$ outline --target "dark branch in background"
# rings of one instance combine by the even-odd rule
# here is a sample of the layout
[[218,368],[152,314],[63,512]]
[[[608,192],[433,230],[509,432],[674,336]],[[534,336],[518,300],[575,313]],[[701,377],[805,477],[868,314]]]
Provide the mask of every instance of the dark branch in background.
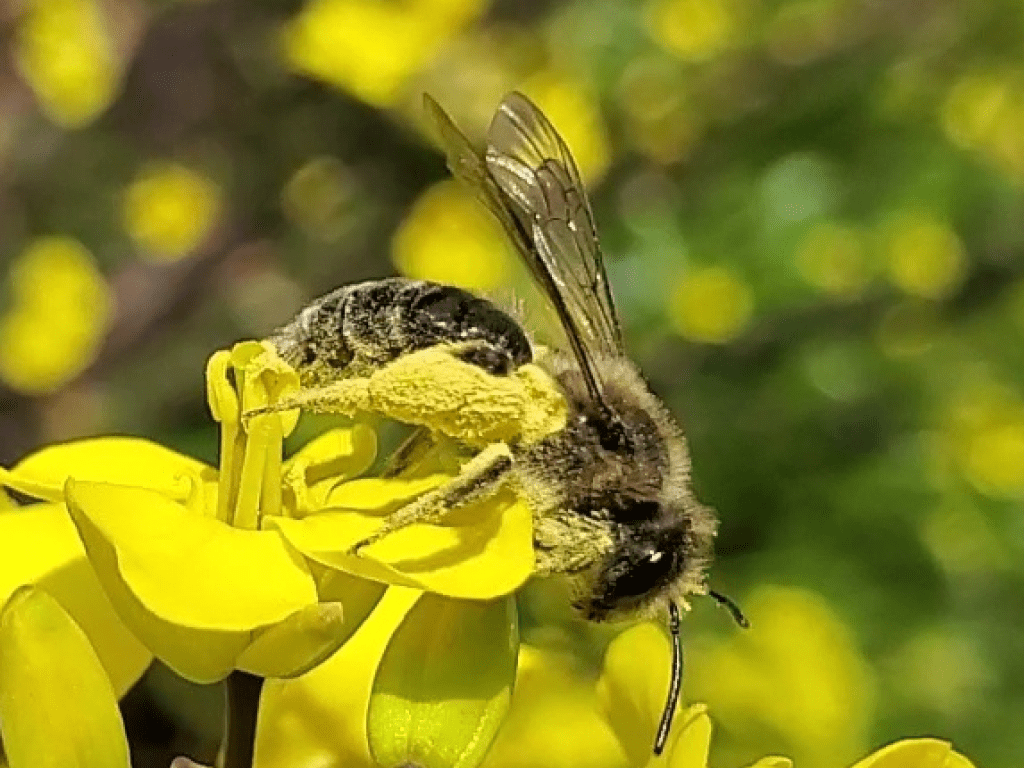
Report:
[[95,360],[82,375],[83,379],[101,378],[106,368],[129,358],[149,342],[174,329],[180,320],[205,298],[209,298],[209,289],[218,267],[235,246],[248,240],[241,232],[219,232],[209,239],[209,244],[192,256],[171,264],[129,263],[110,280],[115,298],[115,312],[112,326]]

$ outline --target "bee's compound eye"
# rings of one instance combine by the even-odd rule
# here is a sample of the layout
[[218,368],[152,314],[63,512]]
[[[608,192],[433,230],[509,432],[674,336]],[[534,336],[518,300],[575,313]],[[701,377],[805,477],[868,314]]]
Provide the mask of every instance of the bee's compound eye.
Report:
[[656,549],[647,551],[635,567],[642,576],[650,581],[652,585],[659,583],[670,574],[674,567],[675,554]]
[[655,549],[646,549],[615,563],[606,573],[607,582],[606,587],[607,596],[613,599],[633,597],[643,595],[667,582],[676,569],[676,553]]

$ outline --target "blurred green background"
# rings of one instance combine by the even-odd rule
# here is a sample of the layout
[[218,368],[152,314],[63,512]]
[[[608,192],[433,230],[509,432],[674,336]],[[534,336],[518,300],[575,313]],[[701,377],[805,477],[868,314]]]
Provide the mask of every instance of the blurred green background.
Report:
[[[716,727],[711,764],[728,768],[770,752],[792,755],[803,768],[836,768],[899,736],[948,737],[980,767],[1024,765],[1024,178],[1024,6],[1014,0],[597,0],[517,2],[510,0],[207,0],[14,0],[0,7],[0,458],[6,466],[44,443],[113,432],[146,436],[211,461],[217,438],[204,406],[205,357],[237,339],[263,336],[314,296],[342,283],[400,273],[463,284],[501,298],[529,294],[523,272],[471,198],[451,182],[423,127],[419,98],[428,90],[477,138],[504,92],[518,87],[538,101],[571,145],[591,190],[630,349],[689,432],[697,492],[723,519],[711,585],[739,599],[755,627],[741,636],[713,606],[698,604],[688,621],[687,699],[707,701]],[[164,765],[175,752],[210,750],[219,727],[216,691],[192,689],[156,669],[125,702],[137,766]],[[610,631],[572,620],[555,586],[526,594],[527,641],[570,649],[581,678],[593,674]]]

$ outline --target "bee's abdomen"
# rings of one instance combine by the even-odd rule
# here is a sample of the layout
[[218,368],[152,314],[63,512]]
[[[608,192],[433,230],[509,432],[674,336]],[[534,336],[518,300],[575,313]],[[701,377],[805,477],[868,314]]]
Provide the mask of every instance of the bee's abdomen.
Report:
[[300,369],[323,366],[360,371],[381,366],[411,352],[439,345],[452,345],[458,356],[493,373],[505,374],[532,360],[532,350],[526,334],[512,318],[492,303],[453,286],[398,277],[342,287],[314,302],[273,339],[285,359]]

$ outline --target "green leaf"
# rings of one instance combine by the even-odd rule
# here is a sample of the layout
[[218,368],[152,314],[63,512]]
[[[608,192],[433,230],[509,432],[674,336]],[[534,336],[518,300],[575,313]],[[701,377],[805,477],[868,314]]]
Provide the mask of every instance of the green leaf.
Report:
[[390,641],[378,670],[370,700],[367,721],[370,748],[376,762],[385,768],[412,764],[424,768],[473,768],[482,761],[508,710],[515,675],[519,641],[515,600],[510,597],[488,602],[463,601],[425,594],[409,613]]

